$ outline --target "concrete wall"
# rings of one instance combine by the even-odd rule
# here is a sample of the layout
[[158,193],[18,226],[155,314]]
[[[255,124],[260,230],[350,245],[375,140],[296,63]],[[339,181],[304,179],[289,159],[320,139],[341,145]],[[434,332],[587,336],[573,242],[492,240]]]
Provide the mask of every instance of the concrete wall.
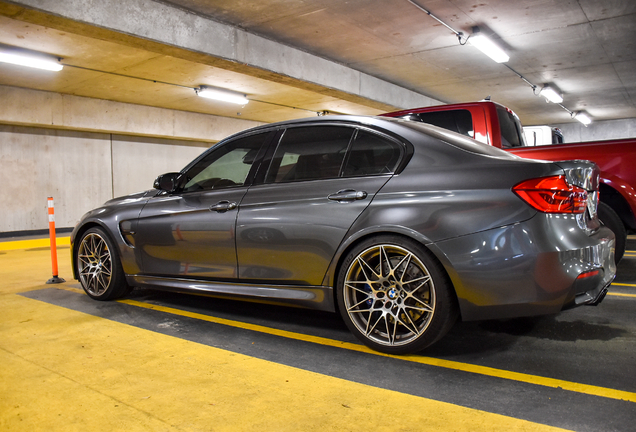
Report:
[[154,180],[159,174],[178,171],[209,147],[208,143],[195,143],[188,141],[164,140],[141,137],[123,136],[113,135],[111,142],[112,147],[113,185],[113,196],[116,197],[152,188]]
[[209,143],[95,133],[5,125],[0,125],[0,201],[4,210],[0,219],[0,233],[48,229],[47,197],[51,196],[55,199],[56,227],[72,227],[85,212],[113,197],[151,188],[154,178],[161,173],[179,170],[209,146]]
[[562,130],[566,143],[628,138],[636,138],[636,119],[619,119],[621,120],[595,121],[586,127],[582,124],[578,122],[563,124],[556,124],[551,126],[556,127]]
[[179,170],[212,144],[230,135],[263,123],[202,114],[150,107],[0,85],[0,191],[0,201],[3,211],[0,220],[0,233],[48,229],[46,208],[48,196],[54,196],[56,207],[56,226],[60,228],[73,226],[86,211],[113,197],[151,188],[154,178],[161,173]]

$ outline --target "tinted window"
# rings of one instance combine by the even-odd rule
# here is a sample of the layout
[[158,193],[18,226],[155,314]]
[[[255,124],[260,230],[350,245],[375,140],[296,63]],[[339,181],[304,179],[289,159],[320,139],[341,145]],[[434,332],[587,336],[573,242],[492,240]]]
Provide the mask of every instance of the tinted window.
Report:
[[273,158],[267,175],[266,182],[284,182],[334,178],[339,176],[347,149],[349,145],[354,129],[334,126],[312,126],[287,129],[280,141]]
[[401,151],[401,145],[377,135],[366,131],[360,130],[356,137],[347,160],[344,172],[344,176],[358,176],[384,174],[393,172],[400,159]]
[[521,125],[512,113],[503,108],[497,106],[497,111],[500,123],[502,146],[503,148],[520,147],[524,145],[521,139],[522,132]]
[[258,152],[267,134],[258,134],[232,141],[214,149],[186,172],[186,182],[183,191],[187,192],[225,188],[243,185],[247,177]]
[[474,137],[473,123],[470,111],[461,109],[459,110],[450,110],[437,112],[423,113],[415,114],[415,115],[419,121],[447,129],[470,137]]

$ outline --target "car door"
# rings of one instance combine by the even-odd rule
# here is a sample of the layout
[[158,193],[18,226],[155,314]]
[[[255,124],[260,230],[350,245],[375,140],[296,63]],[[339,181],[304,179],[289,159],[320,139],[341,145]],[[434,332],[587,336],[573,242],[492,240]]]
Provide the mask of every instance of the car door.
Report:
[[254,171],[258,153],[271,133],[261,133],[227,142],[207,152],[184,171],[175,192],[161,194],[151,199],[141,211],[134,236],[136,249],[143,273],[147,275],[193,277],[193,278],[231,280],[237,278],[237,266],[235,236],[235,226],[238,207],[243,199]]
[[237,250],[240,280],[305,285],[320,285],[333,256],[353,222],[369,204],[379,189],[388,181],[404,152],[402,144],[370,131],[337,125],[321,125],[290,128],[285,131],[272,157],[263,184],[252,186],[242,201],[237,223]]

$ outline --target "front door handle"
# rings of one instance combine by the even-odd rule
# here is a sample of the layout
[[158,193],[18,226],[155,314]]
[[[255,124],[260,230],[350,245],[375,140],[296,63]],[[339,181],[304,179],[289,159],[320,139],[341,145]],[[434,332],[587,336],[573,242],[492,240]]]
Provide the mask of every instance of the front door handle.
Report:
[[221,201],[209,207],[209,210],[221,213],[231,210],[235,209],[237,207],[237,203],[235,202],[225,201]]
[[366,191],[358,191],[351,189],[345,189],[329,195],[328,199],[341,202],[348,202],[365,199],[368,195]]

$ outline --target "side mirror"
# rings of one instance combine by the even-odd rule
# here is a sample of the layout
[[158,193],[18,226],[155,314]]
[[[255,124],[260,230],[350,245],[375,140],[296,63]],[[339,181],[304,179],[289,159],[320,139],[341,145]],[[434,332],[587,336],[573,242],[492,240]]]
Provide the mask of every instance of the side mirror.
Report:
[[172,192],[177,188],[178,180],[182,173],[178,173],[172,172],[174,173],[169,173],[163,174],[157,177],[154,182],[153,187],[159,190],[168,192]]

